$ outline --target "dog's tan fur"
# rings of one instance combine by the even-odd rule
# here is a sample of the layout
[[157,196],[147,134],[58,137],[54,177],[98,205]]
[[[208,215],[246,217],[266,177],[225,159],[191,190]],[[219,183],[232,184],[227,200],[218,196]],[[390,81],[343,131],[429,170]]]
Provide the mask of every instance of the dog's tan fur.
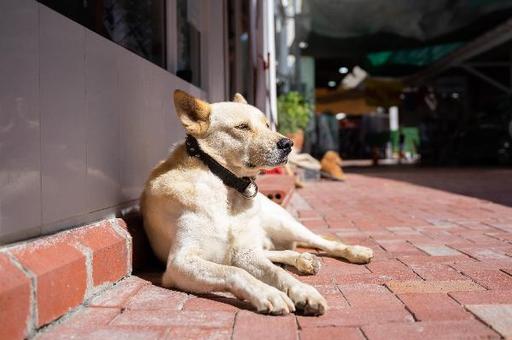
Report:
[[[160,163],[152,172],[146,183],[141,199],[141,209],[147,234],[157,257],[168,265],[162,279],[165,287],[176,287],[186,291],[201,293],[216,291],[229,291],[239,298],[249,301],[260,312],[275,314],[287,314],[298,309],[307,314],[324,314],[328,304],[315,288],[300,281],[273,262],[289,264],[306,273],[313,274],[319,270],[319,262],[314,255],[283,249],[292,247],[296,242],[324,250],[328,255],[344,258],[355,263],[367,263],[373,255],[371,249],[359,246],[348,246],[337,241],[327,240],[315,234],[298,222],[284,209],[260,194],[252,200],[248,200],[235,190],[226,186],[198,159],[187,154],[184,144],[180,144],[173,150],[168,159]],[[277,142],[284,137],[270,129],[264,115],[254,107],[247,104],[243,97],[237,93],[233,102],[209,104],[178,90],[174,96],[177,114],[187,133],[195,137],[204,151],[237,176],[255,176],[262,169],[285,163],[288,152],[277,147]]]

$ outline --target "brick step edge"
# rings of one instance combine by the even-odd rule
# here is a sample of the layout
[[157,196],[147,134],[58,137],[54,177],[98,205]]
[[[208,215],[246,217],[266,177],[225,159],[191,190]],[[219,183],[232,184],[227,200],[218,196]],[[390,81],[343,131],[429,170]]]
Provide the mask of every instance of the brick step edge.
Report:
[[267,174],[269,175],[264,175],[257,177],[256,183],[258,186],[261,193],[278,204],[284,207],[288,205],[295,188],[295,177],[287,175]]
[[61,232],[56,234],[5,246],[0,248],[0,339],[20,339],[32,336],[40,328],[61,317],[68,312],[77,307],[98,293],[108,288],[124,277],[132,273],[132,240],[125,223],[122,219],[108,219],[89,225]]

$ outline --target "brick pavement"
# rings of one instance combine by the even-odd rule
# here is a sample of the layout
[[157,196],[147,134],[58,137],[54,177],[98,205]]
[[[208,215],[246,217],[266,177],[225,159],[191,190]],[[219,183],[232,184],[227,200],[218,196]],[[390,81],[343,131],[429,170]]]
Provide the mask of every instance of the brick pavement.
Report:
[[[300,280],[315,285],[328,301],[331,309],[321,317],[308,317],[292,315],[281,317],[258,315],[247,304],[235,300],[228,293],[199,296],[161,288],[136,276],[123,280],[113,288],[94,298],[84,307],[37,335],[42,339],[65,339],[73,337],[96,339],[161,339],[395,339],[402,338],[443,339],[512,337],[512,208],[488,201],[392,179],[352,174],[345,183],[322,182],[309,185],[293,196],[289,207],[307,226],[321,234],[372,247],[375,252],[375,259],[368,265],[354,265],[322,256],[323,266],[317,276],[302,276]],[[485,187],[487,195],[492,188]]]

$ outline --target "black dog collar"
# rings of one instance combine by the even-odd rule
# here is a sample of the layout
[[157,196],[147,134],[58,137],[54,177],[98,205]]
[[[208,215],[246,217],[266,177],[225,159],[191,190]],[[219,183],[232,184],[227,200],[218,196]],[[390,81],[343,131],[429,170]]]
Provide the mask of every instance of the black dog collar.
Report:
[[238,177],[215,160],[201,149],[196,138],[190,135],[187,135],[185,143],[188,155],[190,156],[199,158],[205,165],[207,165],[211,172],[221,179],[224,184],[235,189],[246,199],[252,199],[258,194],[258,188],[253,178],[247,177]]

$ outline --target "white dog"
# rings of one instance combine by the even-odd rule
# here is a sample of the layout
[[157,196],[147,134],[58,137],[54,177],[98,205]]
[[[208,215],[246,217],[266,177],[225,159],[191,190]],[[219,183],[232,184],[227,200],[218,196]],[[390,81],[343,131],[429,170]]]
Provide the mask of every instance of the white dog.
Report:
[[348,246],[340,242],[325,239],[315,234],[298,222],[284,209],[259,193],[253,179],[263,169],[285,164],[293,142],[270,129],[263,113],[247,103],[241,95],[235,95],[234,101],[209,104],[178,90],[174,93],[176,112],[188,135],[185,143],[178,145],[166,160],[161,162],[152,172],[146,183],[141,199],[141,207],[146,231],[153,249],[160,260],[167,263],[162,285],[196,293],[228,291],[237,297],[249,301],[261,313],[286,314],[297,310],[310,315],[324,314],[328,304],[315,288],[300,281],[275,263],[287,264],[296,267],[300,272],[313,274],[318,271],[320,261],[313,255],[283,249],[292,249],[298,243],[323,250],[330,256],[340,257],[354,263],[368,263],[374,254],[371,249],[359,246]]

